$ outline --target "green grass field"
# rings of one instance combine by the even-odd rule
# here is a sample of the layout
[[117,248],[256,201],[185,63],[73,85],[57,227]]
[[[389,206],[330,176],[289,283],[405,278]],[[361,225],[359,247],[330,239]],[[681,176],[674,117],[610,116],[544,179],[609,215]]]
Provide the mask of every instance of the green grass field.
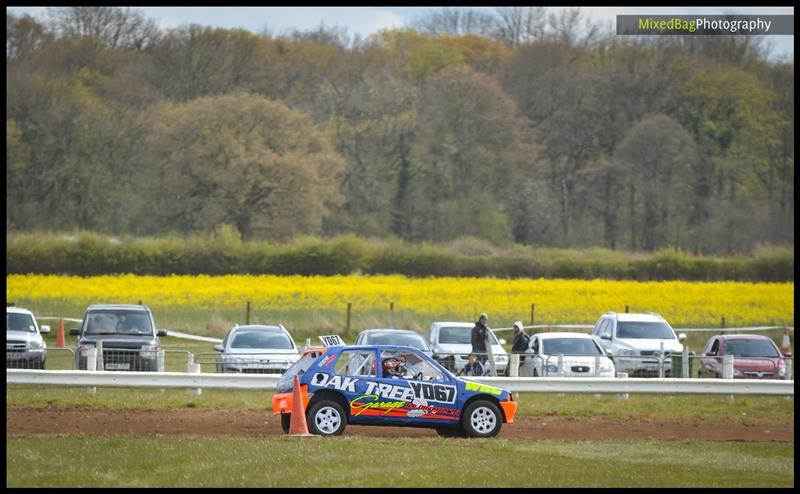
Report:
[[436,438],[395,439],[354,437],[330,438],[206,438],[96,437],[80,435],[12,437],[7,440],[7,487],[408,487],[760,487],[789,487],[794,485],[793,444],[731,443],[637,440],[615,441],[536,441],[440,439]]

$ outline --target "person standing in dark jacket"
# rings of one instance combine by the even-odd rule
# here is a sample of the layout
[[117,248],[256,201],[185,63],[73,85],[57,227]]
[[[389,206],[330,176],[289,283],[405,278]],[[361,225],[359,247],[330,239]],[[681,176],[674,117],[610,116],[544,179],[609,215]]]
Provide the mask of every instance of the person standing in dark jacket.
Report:
[[488,334],[486,323],[488,321],[488,317],[486,313],[481,313],[472,330],[471,335],[472,352],[475,353],[478,359],[483,365],[487,360],[487,354],[486,341]]

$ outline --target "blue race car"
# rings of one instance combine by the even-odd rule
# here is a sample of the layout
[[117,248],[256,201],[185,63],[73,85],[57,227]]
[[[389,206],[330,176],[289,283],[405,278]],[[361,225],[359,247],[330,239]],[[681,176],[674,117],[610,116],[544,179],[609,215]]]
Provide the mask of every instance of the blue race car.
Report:
[[330,436],[342,434],[347,424],[362,425],[403,426],[433,428],[443,437],[494,437],[499,433],[502,423],[512,423],[518,406],[510,392],[504,389],[457,377],[430,357],[415,348],[403,346],[372,345],[368,346],[333,346],[306,351],[302,358],[287,370],[280,379],[277,392],[273,397],[273,412],[280,415],[284,433],[289,431],[292,408],[292,392],[294,376],[298,374],[309,433]]

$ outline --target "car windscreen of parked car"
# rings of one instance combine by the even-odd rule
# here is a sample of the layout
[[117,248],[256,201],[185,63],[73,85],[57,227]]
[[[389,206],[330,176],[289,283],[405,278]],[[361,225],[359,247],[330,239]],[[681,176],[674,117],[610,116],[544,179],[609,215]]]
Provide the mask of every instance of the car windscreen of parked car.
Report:
[[[472,328],[466,327],[442,327],[439,331],[439,343],[444,344],[471,344],[471,334]],[[493,345],[499,344],[493,333],[489,333]]]
[[385,333],[381,334],[374,334],[370,336],[368,344],[373,345],[386,345],[409,346],[425,351],[429,350],[428,346],[423,338],[420,336],[405,334],[398,334]]
[[29,314],[15,313],[7,313],[7,331],[15,331],[36,333],[36,328],[33,319]]
[[238,349],[251,348],[280,349],[293,349],[292,343],[289,339],[283,332],[255,331],[242,331],[236,333],[234,339],[229,347]]
[[85,334],[94,335],[106,334],[135,335],[145,335],[153,333],[153,329],[150,323],[150,319],[145,311],[109,310],[95,311],[88,314],[85,329]]
[[742,339],[740,340],[728,340],[725,345],[726,353],[731,354],[735,357],[762,357],[766,358],[773,357],[781,357],[770,341],[760,340],[754,340]]
[[676,338],[669,326],[662,322],[641,322],[619,321],[617,329],[617,338],[648,339],[674,339]]
[[593,340],[578,338],[549,338],[542,340],[542,353],[548,355],[562,354],[567,355],[603,355]]

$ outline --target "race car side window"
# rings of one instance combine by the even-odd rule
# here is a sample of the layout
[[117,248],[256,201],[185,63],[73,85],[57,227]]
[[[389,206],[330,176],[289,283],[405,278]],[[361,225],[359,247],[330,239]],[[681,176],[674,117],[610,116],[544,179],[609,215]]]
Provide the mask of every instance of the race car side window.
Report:
[[341,375],[350,375],[376,377],[375,355],[375,351],[363,350],[345,350],[340,353],[335,366],[335,373]]

